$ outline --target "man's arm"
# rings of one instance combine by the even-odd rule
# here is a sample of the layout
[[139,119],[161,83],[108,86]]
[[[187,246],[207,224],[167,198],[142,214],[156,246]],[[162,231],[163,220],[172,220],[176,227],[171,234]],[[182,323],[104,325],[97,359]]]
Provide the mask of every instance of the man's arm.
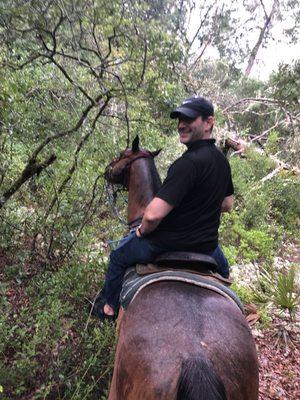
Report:
[[174,207],[165,201],[157,197],[155,197],[149,204],[146,209],[140,227],[136,232],[138,237],[141,237],[140,233],[145,236],[154,231],[161,221]]
[[232,195],[225,197],[222,203],[221,208],[221,212],[229,212],[232,208],[234,201],[234,196]]

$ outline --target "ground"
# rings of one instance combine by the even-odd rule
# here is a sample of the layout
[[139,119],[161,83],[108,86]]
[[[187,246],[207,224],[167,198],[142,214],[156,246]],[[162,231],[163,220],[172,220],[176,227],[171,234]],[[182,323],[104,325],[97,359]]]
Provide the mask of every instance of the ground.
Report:
[[[257,321],[255,309],[248,307],[248,318],[250,323],[257,347],[260,369],[260,379],[259,400],[281,400],[300,399],[300,312],[300,308],[292,320],[288,313],[281,312],[275,316],[269,326],[266,328],[261,327]],[[283,260],[288,263],[300,266],[300,245],[289,245],[289,251],[284,251],[287,256],[278,257],[276,261],[279,271],[283,264]],[[299,284],[300,273],[298,269],[297,279]],[[250,314],[253,318],[249,318]]]
[[278,399],[283,400],[295,400],[300,398],[300,368],[299,361],[300,357],[299,336],[300,330],[295,323],[291,323],[282,319],[276,318],[272,323],[268,329],[261,331],[253,330],[257,347],[260,367],[260,379],[259,400],[274,400]]

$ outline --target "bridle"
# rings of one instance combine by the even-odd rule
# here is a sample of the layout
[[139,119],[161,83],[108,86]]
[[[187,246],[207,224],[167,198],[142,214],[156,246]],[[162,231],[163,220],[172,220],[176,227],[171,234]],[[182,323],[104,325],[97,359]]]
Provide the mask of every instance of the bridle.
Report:
[[[117,194],[121,191],[128,189],[128,184],[127,179],[130,168],[133,163],[138,160],[144,158],[153,158],[152,154],[144,151],[140,150],[138,154],[132,158],[125,155],[122,155],[114,160],[105,168],[104,177],[106,181],[106,189],[108,196],[109,202],[113,211],[120,222],[125,225],[132,229],[137,226],[138,226],[141,221],[143,216],[139,217],[132,221],[126,222],[120,215],[119,211],[117,210],[116,203]],[[124,181],[122,184],[121,182],[122,188],[118,187],[116,190],[114,187],[116,185],[108,181],[110,174],[112,171],[114,166],[123,159],[125,159],[128,157],[130,159],[125,163],[124,168]]]
[[[149,153],[142,150],[140,150],[138,154],[132,158],[130,157],[128,157],[129,159],[127,163],[125,164],[124,169],[124,173],[128,172],[132,164],[136,161],[143,158],[153,158],[153,156]],[[109,172],[112,171],[113,167],[119,162],[123,159],[127,158],[127,156],[125,156],[121,155],[121,156],[114,160],[106,167],[105,172],[105,179],[107,180],[109,176]],[[124,182],[123,186],[127,187],[125,183]]]

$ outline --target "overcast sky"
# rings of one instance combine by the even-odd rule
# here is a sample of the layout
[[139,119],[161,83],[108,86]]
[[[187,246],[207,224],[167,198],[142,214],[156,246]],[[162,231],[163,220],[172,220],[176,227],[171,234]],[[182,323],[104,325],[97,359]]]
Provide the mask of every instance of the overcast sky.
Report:
[[[280,63],[292,63],[292,61],[300,58],[300,42],[293,45],[286,43],[271,42],[267,48],[261,48],[258,54],[255,66],[254,66],[250,76],[259,78],[263,80],[267,79],[270,74],[273,70],[277,70]],[[276,39],[280,39],[280,34],[278,34]]]
[[[285,15],[284,21],[275,21],[271,29],[271,33],[273,38],[268,40],[267,47],[260,47],[256,60],[251,72],[250,76],[258,78],[263,80],[267,80],[272,71],[276,71],[280,63],[292,63],[293,60],[300,59],[300,41],[295,44],[289,44],[289,40],[283,34],[283,29],[290,28],[291,26],[291,20]],[[198,13],[196,9],[192,14],[190,26],[191,36],[197,29],[198,25]],[[240,0],[236,16],[241,21],[248,19],[249,15],[246,15],[243,6],[243,2]],[[251,40],[251,46],[253,47],[257,40],[259,35],[259,30],[255,29],[251,32],[248,32],[247,38]],[[218,58],[218,52],[214,51],[214,49],[208,49],[204,56],[204,57],[214,58]],[[264,0],[264,2],[267,12],[269,12],[273,4],[273,0]],[[245,60],[245,64],[240,67],[245,71],[248,60]],[[201,3],[203,3],[203,0],[195,0],[199,8]],[[223,1],[227,6],[227,0]],[[222,4],[221,0],[218,4]]]

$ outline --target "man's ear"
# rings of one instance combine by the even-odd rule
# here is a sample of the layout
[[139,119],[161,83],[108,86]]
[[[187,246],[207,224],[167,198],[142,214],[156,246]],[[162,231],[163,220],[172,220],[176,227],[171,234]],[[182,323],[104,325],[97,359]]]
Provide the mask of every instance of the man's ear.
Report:
[[163,149],[159,149],[159,150],[151,152],[150,153],[153,157],[153,158],[157,156],[161,151]]
[[207,121],[212,127],[214,124],[215,120],[213,116],[209,116],[207,119]]
[[139,150],[139,136],[137,135],[133,141],[132,144],[132,151],[133,153],[137,153]]
[[207,131],[209,131],[211,133],[213,129],[215,121],[214,117],[212,116],[210,116],[206,118],[205,121],[207,124]]

